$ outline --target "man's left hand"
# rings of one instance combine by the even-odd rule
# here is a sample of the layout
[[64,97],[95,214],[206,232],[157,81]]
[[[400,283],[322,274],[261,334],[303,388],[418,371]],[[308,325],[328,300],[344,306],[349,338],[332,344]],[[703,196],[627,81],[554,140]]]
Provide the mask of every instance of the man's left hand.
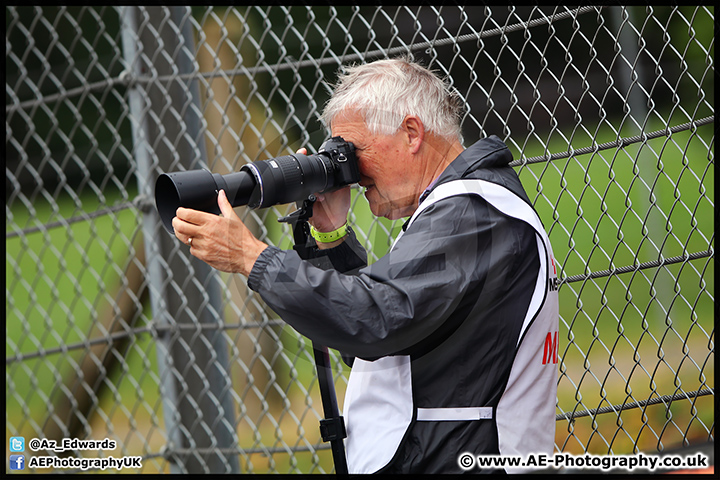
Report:
[[255,237],[235,213],[223,189],[218,196],[218,202],[222,215],[220,216],[196,210],[181,207],[177,209],[176,216],[172,221],[173,228],[177,238],[184,243],[190,245],[190,253],[214,268],[226,272],[248,275],[258,257],[268,245],[262,242]]

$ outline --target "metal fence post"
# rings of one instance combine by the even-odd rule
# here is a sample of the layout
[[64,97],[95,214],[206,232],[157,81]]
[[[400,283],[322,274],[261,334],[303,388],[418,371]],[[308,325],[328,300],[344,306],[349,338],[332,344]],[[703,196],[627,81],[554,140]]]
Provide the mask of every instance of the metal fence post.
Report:
[[[156,211],[152,208],[144,214],[143,226],[151,300],[157,335],[157,351],[162,397],[168,444],[166,454],[171,463],[171,471],[193,473],[238,472],[236,423],[231,394],[232,388],[226,343],[222,328],[222,304],[218,272],[190,255],[187,249],[163,230]],[[123,11],[123,50],[131,80],[129,95],[139,194],[153,199],[155,180],[160,172],[206,166],[205,150],[200,131],[197,82],[176,78],[165,80],[164,75],[193,73],[194,67],[194,48],[188,9],[179,7],[160,8],[127,7]]]

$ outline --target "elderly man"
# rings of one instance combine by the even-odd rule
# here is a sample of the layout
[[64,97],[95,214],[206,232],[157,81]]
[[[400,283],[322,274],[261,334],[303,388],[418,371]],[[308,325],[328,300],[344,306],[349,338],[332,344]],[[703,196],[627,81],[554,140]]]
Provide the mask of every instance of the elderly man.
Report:
[[177,238],[192,245],[190,252],[215,268],[248,276],[248,283],[281,318],[305,336],[354,358],[343,408],[347,426],[346,446],[349,472],[427,473],[454,472],[478,468],[474,459],[484,454],[523,455],[552,452],[554,443],[558,315],[557,281],[552,251],[546,234],[509,162],[512,154],[496,136],[482,139],[467,149],[462,146],[459,122],[460,104],[446,84],[426,68],[406,59],[389,59],[347,68],[322,115],[332,134],[355,144],[364,193],[374,214],[391,219],[410,217],[387,255],[370,266],[351,228],[346,224],[350,201],[349,187],[321,196],[310,222],[317,245],[308,259],[301,259],[296,252],[270,247],[253,236],[234,213],[223,192],[218,199],[222,217],[179,207],[173,225]]

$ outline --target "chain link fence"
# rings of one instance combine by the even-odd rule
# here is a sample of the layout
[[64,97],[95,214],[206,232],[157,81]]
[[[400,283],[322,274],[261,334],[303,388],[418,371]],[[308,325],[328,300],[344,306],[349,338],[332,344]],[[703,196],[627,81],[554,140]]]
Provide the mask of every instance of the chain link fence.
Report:
[[[6,9],[6,437],[114,440],[115,450],[41,449],[26,456],[50,455],[59,459],[140,456],[134,472],[330,472],[333,468],[329,447],[320,440],[318,422],[322,414],[310,344],[267,309],[240,277],[222,274],[193,259],[187,248],[163,231],[152,202],[154,180],[162,172],[206,167],[217,173],[236,171],[245,163],[308,148],[311,153],[327,136],[317,119],[341,65],[408,53],[448,78],[465,101],[463,133],[468,145],[484,135],[498,134],[514,152],[514,165],[549,233],[558,260],[561,308],[556,443],[557,452],[612,454],[665,451],[714,441],[714,7],[705,7],[235,7],[16,7]],[[355,191],[350,220],[373,261],[386,252],[401,223],[373,218],[362,195]],[[290,205],[260,210],[236,209],[262,241],[289,249],[292,233],[276,219],[292,210]],[[331,351],[338,397],[342,399],[349,371]]]

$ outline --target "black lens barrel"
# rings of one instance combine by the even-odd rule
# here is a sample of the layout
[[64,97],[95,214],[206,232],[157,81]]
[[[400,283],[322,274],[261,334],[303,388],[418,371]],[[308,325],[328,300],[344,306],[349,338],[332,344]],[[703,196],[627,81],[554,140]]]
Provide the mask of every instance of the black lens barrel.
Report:
[[242,167],[242,171],[252,173],[258,188],[254,189],[247,204],[252,208],[266,208],[278,204],[285,204],[304,199],[312,193],[324,191],[332,186],[332,163],[325,156],[319,155],[308,156],[299,154],[294,154],[248,164]]

